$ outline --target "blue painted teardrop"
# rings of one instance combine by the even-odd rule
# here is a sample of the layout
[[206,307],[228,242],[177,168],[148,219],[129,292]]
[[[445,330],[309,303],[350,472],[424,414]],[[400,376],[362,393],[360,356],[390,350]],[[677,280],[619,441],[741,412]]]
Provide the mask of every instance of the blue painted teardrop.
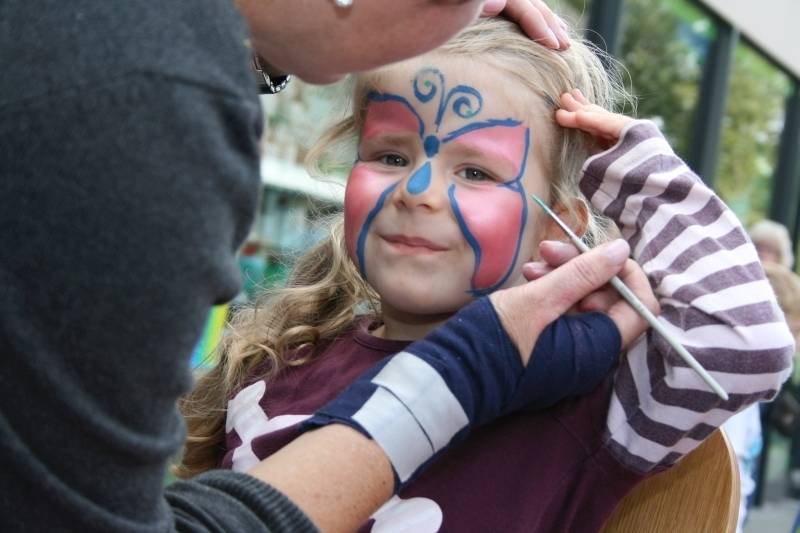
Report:
[[425,191],[429,187],[431,179],[431,165],[430,161],[428,161],[414,173],[409,180],[406,187],[408,192],[413,195],[419,194]]

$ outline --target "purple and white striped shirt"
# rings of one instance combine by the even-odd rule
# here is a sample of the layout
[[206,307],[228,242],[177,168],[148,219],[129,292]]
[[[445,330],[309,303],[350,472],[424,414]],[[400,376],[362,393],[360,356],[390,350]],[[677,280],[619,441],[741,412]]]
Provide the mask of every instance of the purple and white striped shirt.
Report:
[[632,249],[632,257],[644,268],[662,309],[660,320],[728,392],[730,399],[724,403],[672,350],[661,336],[650,331],[633,345],[617,370],[607,421],[609,445],[621,462],[637,471],[646,472],[657,466],[668,466],[699,445],[701,441],[737,411],[751,403],[773,397],[790,372],[794,343],[751,243],[737,218],[708,187],[676,156],[655,125],[648,121],[637,121],[627,127],[616,146],[587,160],[580,189],[596,209],[615,220]]

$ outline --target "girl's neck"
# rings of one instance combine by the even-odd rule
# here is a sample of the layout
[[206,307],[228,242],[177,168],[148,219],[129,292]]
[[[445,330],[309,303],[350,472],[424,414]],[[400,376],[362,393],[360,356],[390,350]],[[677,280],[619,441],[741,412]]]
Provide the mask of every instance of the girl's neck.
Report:
[[427,333],[446,321],[453,314],[451,313],[428,315],[423,315],[406,313],[392,308],[383,304],[381,309],[383,324],[374,330],[372,334],[381,338],[395,340],[408,340],[413,341],[423,338]]

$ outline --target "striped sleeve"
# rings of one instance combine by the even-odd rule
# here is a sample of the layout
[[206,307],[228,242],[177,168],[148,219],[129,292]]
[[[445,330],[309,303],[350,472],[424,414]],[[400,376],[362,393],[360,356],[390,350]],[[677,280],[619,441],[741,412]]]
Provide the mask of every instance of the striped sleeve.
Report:
[[753,402],[772,398],[790,373],[794,343],[753,247],[737,218],[709,188],[676,156],[655,125],[648,121],[635,121],[624,130],[619,142],[612,148],[587,160],[580,188],[595,208],[615,221],[630,244],[633,256],[646,272],[663,311],[659,319],[729,393],[729,401],[720,400],[659,335],[650,330],[631,347],[617,371],[607,421],[607,445],[618,460],[639,473],[670,465],[694,448],[729,417]]

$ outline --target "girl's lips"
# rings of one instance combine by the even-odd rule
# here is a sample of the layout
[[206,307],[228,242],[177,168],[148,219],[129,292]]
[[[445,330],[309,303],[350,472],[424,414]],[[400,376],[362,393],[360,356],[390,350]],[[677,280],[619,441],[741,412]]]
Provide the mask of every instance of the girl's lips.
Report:
[[420,237],[415,237],[403,235],[387,235],[382,237],[383,239],[391,244],[402,246],[402,247],[413,248],[432,251],[444,251],[448,248],[439,245]]

